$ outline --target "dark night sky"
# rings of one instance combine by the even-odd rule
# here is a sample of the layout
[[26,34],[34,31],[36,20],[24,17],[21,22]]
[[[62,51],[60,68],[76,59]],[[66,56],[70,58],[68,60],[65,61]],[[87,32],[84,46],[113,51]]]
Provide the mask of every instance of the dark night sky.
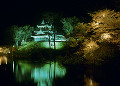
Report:
[[[79,17],[84,16],[84,17],[86,16],[88,12],[92,12],[99,9],[106,8],[114,8],[115,6],[115,1],[118,1],[117,3],[120,1],[118,0],[55,0],[57,1],[51,0],[38,0],[40,1],[34,0],[2,0],[4,1],[0,2],[0,32],[1,34],[5,32],[6,31],[6,27],[8,27],[12,25],[27,25],[25,24],[35,25],[39,23],[37,22],[42,22],[38,20],[40,20],[40,16],[42,12],[47,11],[52,11],[65,14],[65,15],[70,16],[75,16]],[[2,39],[3,36],[4,35],[0,35]]]
[[84,14],[85,14],[89,11],[90,11],[101,8],[112,7],[112,3],[111,2],[113,1],[107,0],[55,0],[57,1],[49,0],[38,0],[40,1],[33,0],[4,0],[4,2],[0,3],[0,20],[1,24],[0,26],[6,26],[14,24],[35,24],[36,20],[37,22],[39,17],[40,19],[40,14],[44,11],[51,11],[62,12],[67,15],[70,16],[70,15],[77,16],[84,16]]

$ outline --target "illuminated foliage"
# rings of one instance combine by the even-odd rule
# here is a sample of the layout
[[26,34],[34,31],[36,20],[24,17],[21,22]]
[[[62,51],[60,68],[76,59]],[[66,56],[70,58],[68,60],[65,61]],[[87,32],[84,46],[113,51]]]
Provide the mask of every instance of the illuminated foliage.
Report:
[[29,40],[27,39],[31,37],[32,33],[33,30],[34,32],[34,27],[29,26],[31,25],[25,25],[27,26],[23,26],[22,28],[24,32],[23,39],[25,41]]
[[69,39],[70,42],[69,43],[71,47],[74,47],[78,45],[78,43],[84,41],[84,39],[85,39],[87,34],[88,24],[82,23],[78,22],[80,23],[77,23],[76,27],[75,25],[73,31],[71,33],[71,37]]
[[101,35],[101,40],[110,40],[112,38],[110,34],[108,33],[104,33],[102,34]]
[[69,42],[68,43],[70,47],[74,47],[78,45],[78,41],[74,38],[73,37],[69,37]]
[[22,40],[23,30],[17,26],[13,26],[11,27],[13,31],[13,38],[17,46],[18,46],[18,41]]
[[89,39],[85,40],[85,42],[83,44],[85,48],[83,49],[84,51],[84,55],[88,54],[89,53],[92,55],[94,51],[98,49],[99,47],[99,46],[95,41],[91,40],[87,40]]
[[120,12],[115,12],[114,10],[104,9],[105,10],[100,10],[89,15],[93,16],[92,17],[92,22],[88,24],[90,24],[90,31],[93,31],[94,34],[96,34],[91,36],[97,39],[95,40],[102,41],[103,41],[103,39],[108,41],[109,38],[110,39],[112,40],[109,40],[109,42],[117,42],[119,41],[119,37],[118,36],[120,32],[119,28],[120,30]]
[[[68,19],[63,18],[65,19],[62,19],[62,23],[64,24],[63,27],[63,31],[64,29],[65,33],[69,35],[73,30],[73,27],[71,23],[72,23],[72,19],[68,18]],[[68,23],[68,21],[69,21],[69,22]]]
[[118,28],[120,27],[119,21],[120,23],[120,13],[118,12],[113,11],[115,10],[110,11],[112,10],[104,9],[106,10],[102,10],[95,12],[92,14],[90,15],[93,17],[92,20],[91,25],[93,28],[94,29],[99,28],[97,29],[102,29],[99,31],[103,31],[106,30],[104,31]]
[[79,42],[84,40],[86,33],[87,35],[88,24],[82,23],[80,23],[78,18],[74,17],[70,18],[64,18],[60,21],[63,23],[63,29],[65,33],[67,38],[69,38],[69,43],[67,43],[71,46],[69,47],[76,47],[77,46]]
[[17,46],[18,46],[18,42],[21,42],[22,40],[27,41],[29,37],[30,38],[32,34],[32,32],[34,29],[34,27],[30,27],[29,25],[27,26],[20,27],[16,26],[12,26],[11,28],[13,32],[13,38]]
[[[114,54],[114,49],[111,47],[110,46],[114,45],[112,44],[114,43],[118,45],[119,45],[120,39],[120,35],[119,37],[120,31],[120,13],[118,12],[113,11],[115,10],[103,9],[105,10],[100,10],[92,13],[90,14],[92,18],[92,20],[89,24],[88,28],[87,33],[90,33],[88,38],[88,36],[87,36],[84,41],[83,43],[84,47],[83,50],[84,56],[87,60],[95,62],[96,60],[100,60],[103,61],[103,58],[112,57],[114,56],[112,54]],[[103,47],[107,47],[109,46],[109,50],[105,51]],[[108,51],[111,51],[109,52],[113,53],[111,54],[110,55]],[[106,45],[106,46],[103,45],[107,44]]]
[[10,53],[10,49],[6,47],[0,47],[0,53],[6,53],[4,54]]
[[75,17],[70,17],[72,18],[64,18],[60,21],[63,23],[63,29],[66,35],[70,35],[72,32],[74,28],[75,25],[76,27],[77,22],[78,24],[79,19]]
[[[18,50],[23,51],[29,51],[36,48],[44,48],[49,49],[50,47],[49,46],[49,42],[32,42],[34,41],[30,42],[27,44],[23,46],[20,46]],[[56,48],[57,50],[61,49],[65,46],[65,42],[55,42],[56,44]],[[51,45],[51,49],[54,49],[54,46],[52,46]],[[51,44],[52,45],[54,44],[54,42],[50,42]]]
[[78,22],[80,23],[76,23],[78,24],[74,27],[74,32],[73,30],[72,35],[75,39],[76,36],[77,39],[83,41],[81,40],[85,40],[84,39],[87,34],[88,24],[82,23]]

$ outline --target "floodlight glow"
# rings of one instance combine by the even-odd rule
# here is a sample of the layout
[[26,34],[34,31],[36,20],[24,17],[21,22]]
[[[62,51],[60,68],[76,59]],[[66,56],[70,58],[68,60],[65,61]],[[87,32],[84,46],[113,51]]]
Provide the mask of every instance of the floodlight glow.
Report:
[[99,48],[99,44],[98,46],[97,43],[93,41],[89,41],[91,42],[86,42],[85,44],[85,48],[83,49],[84,51],[84,53],[91,53]]
[[95,25],[99,25],[98,21],[96,24],[95,22]]
[[94,22],[91,24],[93,28],[98,28],[99,26],[99,22],[97,21],[98,22]]
[[86,45],[87,47],[91,49],[91,48],[98,47],[96,43],[93,41],[92,41]]
[[101,39],[108,39],[112,38],[110,34],[108,33],[104,33],[101,35]]
[[91,78],[90,80],[90,86],[94,85],[93,84],[93,82]]
[[[46,48],[50,48],[54,49],[54,42],[50,42],[50,46],[49,47],[49,42],[42,42],[41,45],[41,47]],[[56,49],[60,49],[64,47],[64,43],[62,42],[55,42]]]
[[103,13],[103,17],[105,17],[105,13]]

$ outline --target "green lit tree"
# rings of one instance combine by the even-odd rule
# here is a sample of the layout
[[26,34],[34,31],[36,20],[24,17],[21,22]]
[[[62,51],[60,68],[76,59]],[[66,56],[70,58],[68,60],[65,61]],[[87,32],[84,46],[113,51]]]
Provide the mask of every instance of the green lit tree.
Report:
[[70,18],[66,18],[68,19],[63,18],[61,22],[63,23],[63,29],[66,34],[70,35],[70,34],[73,30],[72,21],[74,21]]
[[22,27],[24,35],[23,34],[23,39],[25,42],[28,41],[28,40],[31,36],[32,35],[32,31],[34,31],[34,27],[29,26],[31,25],[27,25]]
[[[54,33],[53,32],[54,36],[54,49],[55,47],[55,34],[57,33],[61,33],[62,32],[60,18],[61,20],[62,15],[54,12],[46,12],[42,14],[42,19],[48,24],[54,26],[51,28]],[[49,43],[50,45],[50,41],[49,39]],[[48,34],[49,34],[49,33],[48,32]]]
[[74,30],[74,26],[76,26],[79,21],[79,19],[75,17],[70,17],[66,18],[62,18],[61,21],[63,25],[63,29],[66,35],[70,35],[73,31]]
[[32,32],[34,29],[34,27],[30,27],[30,25],[22,26],[24,27],[19,27],[15,25],[11,27],[12,32],[11,32],[13,36],[13,39],[17,47],[18,47],[19,43],[21,43],[24,39],[25,42],[31,37],[32,33]]
[[20,29],[19,27],[14,25],[14,26],[11,27],[13,32],[12,31],[13,36],[13,40],[14,40],[16,46],[18,47],[18,42],[19,42],[23,39],[22,36],[24,33],[21,27]]

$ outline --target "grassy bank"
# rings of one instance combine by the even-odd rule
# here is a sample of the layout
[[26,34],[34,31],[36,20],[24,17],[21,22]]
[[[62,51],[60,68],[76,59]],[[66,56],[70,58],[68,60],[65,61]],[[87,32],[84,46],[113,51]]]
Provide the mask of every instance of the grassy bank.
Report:
[[[60,63],[67,64],[98,64],[98,65],[102,63],[109,63],[111,60],[111,62],[119,58],[115,58],[119,56],[117,53],[119,51],[114,50],[113,46],[109,45],[110,46],[104,44],[104,45],[101,44],[99,49],[93,52],[93,55],[89,54],[86,55],[86,57],[83,57],[83,55],[77,55],[73,53],[76,51],[76,48],[71,48],[68,46],[63,42],[63,45],[61,42],[62,47],[58,49],[48,48],[46,44],[46,46],[43,46],[43,42],[31,42],[27,44],[27,45],[19,47],[19,49],[14,53],[14,57],[18,59],[24,59],[22,58],[29,60],[27,59],[34,60],[50,60],[59,61]],[[118,56],[115,56],[116,55]]]

